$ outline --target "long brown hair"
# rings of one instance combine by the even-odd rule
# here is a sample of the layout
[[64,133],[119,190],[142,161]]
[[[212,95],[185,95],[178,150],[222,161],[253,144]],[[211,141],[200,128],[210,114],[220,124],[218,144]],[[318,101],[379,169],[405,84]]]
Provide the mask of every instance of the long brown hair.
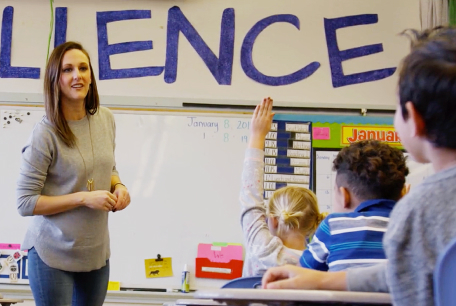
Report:
[[99,97],[94,74],[88,52],[79,43],[70,41],[62,44],[55,48],[50,56],[46,67],[44,79],[44,97],[46,116],[53,126],[57,134],[67,146],[72,147],[76,144],[76,139],[69,126],[63,114],[61,104],[59,83],[61,70],[61,63],[64,55],[67,51],[75,49],[84,53],[88,57],[91,76],[91,84],[87,95],[85,99],[85,109],[88,114],[93,115],[96,113],[99,107]]

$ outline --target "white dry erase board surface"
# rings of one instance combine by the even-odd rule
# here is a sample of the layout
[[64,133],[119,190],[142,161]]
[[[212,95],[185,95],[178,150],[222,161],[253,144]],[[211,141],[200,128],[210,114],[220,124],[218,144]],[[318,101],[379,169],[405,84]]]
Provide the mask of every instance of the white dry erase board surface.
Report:
[[[55,29],[50,38],[51,51],[55,42],[78,41],[89,51],[103,105],[137,107],[180,107],[184,103],[201,103],[231,105],[245,104],[254,105],[264,94],[275,98],[275,106],[394,109],[396,100],[397,66],[409,50],[409,41],[397,34],[408,28],[420,29],[419,1],[415,0],[280,0],[153,0],[97,0],[54,0]],[[23,103],[43,102],[42,85],[48,47],[51,16],[50,1],[24,0],[0,0],[0,9],[3,14],[1,28],[2,32],[0,84],[0,101]]]
[[[332,170],[334,160],[339,152],[338,150],[330,151],[332,150],[323,150],[315,149],[315,179],[316,185],[315,187],[320,209],[323,212],[333,212],[334,191],[335,185],[336,172]],[[409,153],[404,153],[407,157],[407,164],[409,168],[409,174],[406,179],[406,184],[411,184],[411,188],[414,188],[426,178],[434,173],[434,171],[431,164],[421,164],[411,160]]]
[[[116,143],[116,160],[121,179],[131,192],[131,204],[126,210],[110,214],[109,222],[111,243],[111,281],[121,281],[121,287],[180,288],[181,273],[185,263],[189,266],[191,288],[219,287],[226,281],[194,278],[194,266],[198,243],[226,242],[233,243],[242,243],[240,220],[239,194],[244,153],[249,132],[250,115],[202,115],[179,112],[174,113],[146,112],[118,113],[114,112],[117,130]],[[30,218],[21,217],[16,210],[15,190],[21,159],[21,150],[30,135],[34,125],[44,114],[43,108],[28,108],[0,109],[1,120],[0,131],[0,190],[2,197],[0,216],[0,243],[22,243]],[[155,258],[158,253],[163,257],[171,257],[174,276],[166,278],[145,279],[144,259]],[[14,118],[20,118],[23,123],[18,123]],[[3,128],[5,121],[11,122]],[[0,282],[10,281],[0,278]]]

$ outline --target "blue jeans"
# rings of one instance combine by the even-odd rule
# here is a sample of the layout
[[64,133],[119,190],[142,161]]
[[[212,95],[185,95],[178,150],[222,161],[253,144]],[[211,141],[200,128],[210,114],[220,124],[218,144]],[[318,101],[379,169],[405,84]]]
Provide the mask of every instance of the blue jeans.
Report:
[[102,306],[105,299],[109,278],[109,259],[105,266],[100,269],[88,272],[70,272],[52,268],[47,265],[43,262],[34,248],[28,251],[28,271],[29,281],[35,301],[37,306]]

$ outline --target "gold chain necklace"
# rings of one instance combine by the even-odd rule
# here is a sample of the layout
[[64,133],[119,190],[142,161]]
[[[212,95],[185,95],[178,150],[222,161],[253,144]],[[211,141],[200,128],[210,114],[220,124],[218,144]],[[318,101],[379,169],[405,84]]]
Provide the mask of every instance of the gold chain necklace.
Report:
[[[93,191],[94,189],[94,181],[93,177],[90,179],[88,179],[88,174],[86,165],[85,160],[76,142],[76,146],[81,157],[83,161],[85,172],[87,180],[87,184],[86,184],[88,191]],[[92,138],[91,131],[91,127],[89,118],[88,116],[90,115],[86,115],[89,126],[89,133],[91,142],[92,156],[92,174],[93,176],[94,168],[94,155]]]

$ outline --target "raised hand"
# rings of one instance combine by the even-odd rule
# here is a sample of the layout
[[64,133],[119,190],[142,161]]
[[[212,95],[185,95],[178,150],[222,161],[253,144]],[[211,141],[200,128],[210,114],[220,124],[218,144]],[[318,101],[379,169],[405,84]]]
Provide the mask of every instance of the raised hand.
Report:
[[262,149],[264,148],[264,141],[266,136],[270,130],[274,113],[272,113],[273,100],[270,97],[266,98],[259,104],[256,107],[251,120],[250,132],[250,136],[249,147],[253,148]]

